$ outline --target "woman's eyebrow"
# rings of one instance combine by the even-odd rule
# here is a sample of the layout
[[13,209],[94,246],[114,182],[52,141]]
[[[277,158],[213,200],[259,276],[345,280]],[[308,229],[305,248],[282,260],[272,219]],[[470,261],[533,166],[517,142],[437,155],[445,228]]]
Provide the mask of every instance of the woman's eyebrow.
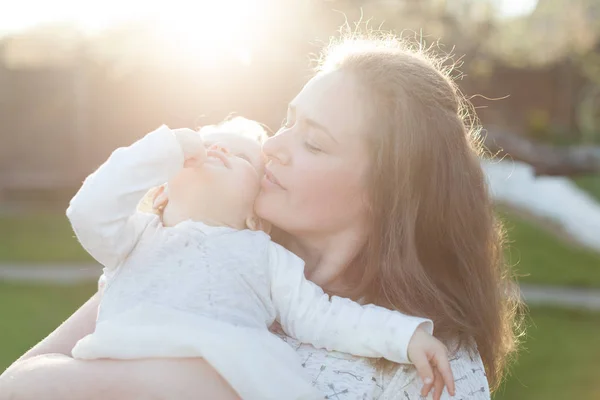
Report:
[[[333,136],[329,130],[322,124],[310,118],[303,118],[303,119],[308,125],[325,133],[336,143],[338,143],[337,139]],[[296,113],[296,108],[294,105],[290,104],[288,108],[295,113]]]

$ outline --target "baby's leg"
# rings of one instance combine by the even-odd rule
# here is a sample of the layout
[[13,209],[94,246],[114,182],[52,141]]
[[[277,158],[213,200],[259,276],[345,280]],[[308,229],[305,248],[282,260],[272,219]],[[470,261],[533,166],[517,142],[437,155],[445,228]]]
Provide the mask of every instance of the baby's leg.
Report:
[[50,354],[31,358],[4,374],[0,378],[0,400],[25,400],[42,399],[53,400],[98,399],[130,400],[206,399],[225,400],[240,400],[231,388],[210,365],[201,359],[150,359],[125,361],[121,360],[76,360],[64,355]]

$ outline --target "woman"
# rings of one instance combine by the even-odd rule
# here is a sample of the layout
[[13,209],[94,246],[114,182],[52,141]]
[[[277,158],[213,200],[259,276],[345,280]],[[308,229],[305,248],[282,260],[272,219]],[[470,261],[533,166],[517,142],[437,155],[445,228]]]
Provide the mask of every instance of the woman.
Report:
[[[433,319],[436,335],[450,347],[457,399],[490,399],[489,387],[495,388],[501,378],[507,356],[514,348],[513,320],[514,308],[504,294],[508,283],[503,269],[500,238],[472,135],[462,117],[462,101],[456,86],[425,55],[407,50],[394,37],[371,40],[350,39],[331,47],[324,56],[318,73],[291,102],[285,124],[278,133],[263,145],[269,161],[262,191],[256,203],[256,213],[276,226],[274,238],[305,260],[307,277],[324,288],[327,292]],[[0,377],[0,393],[12,393],[16,399],[137,398],[179,399],[196,398],[208,386],[223,393],[221,399],[237,399],[235,393],[216,373],[207,381],[197,382],[197,371],[211,369],[202,359],[145,360],[116,364],[108,360],[82,362],[68,357],[75,342],[93,329],[99,294],[94,296],[60,327],[18,360]],[[315,385],[331,399],[419,399],[422,385],[412,366],[399,366],[315,349],[280,335],[296,349]],[[433,398],[448,396],[437,387]]]

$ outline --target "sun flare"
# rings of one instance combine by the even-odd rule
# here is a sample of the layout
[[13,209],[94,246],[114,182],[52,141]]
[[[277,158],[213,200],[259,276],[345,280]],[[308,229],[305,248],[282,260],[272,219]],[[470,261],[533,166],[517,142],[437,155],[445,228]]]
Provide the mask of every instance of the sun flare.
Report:
[[174,41],[184,45],[206,50],[216,46],[228,46],[239,47],[250,42],[254,38],[258,24],[264,15],[264,9],[260,8],[258,2],[239,0],[227,0],[225,1],[205,1],[193,3],[185,1],[179,1],[157,15],[157,19],[162,29],[170,35]]
[[149,21],[154,24],[161,38],[174,47],[197,53],[201,55],[225,49],[239,55],[242,62],[248,63],[250,59],[249,50],[253,41],[257,39],[256,32],[267,16],[269,9],[267,0],[171,0],[167,2],[154,2],[107,0],[100,3],[84,1],[62,0],[48,1],[23,0],[10,9],[6,18],[0,18],[0,32],[24,30],[39,25],[67,23],[75,25],[82,31],[89,34],[101,33],[105,29],[130,22]]

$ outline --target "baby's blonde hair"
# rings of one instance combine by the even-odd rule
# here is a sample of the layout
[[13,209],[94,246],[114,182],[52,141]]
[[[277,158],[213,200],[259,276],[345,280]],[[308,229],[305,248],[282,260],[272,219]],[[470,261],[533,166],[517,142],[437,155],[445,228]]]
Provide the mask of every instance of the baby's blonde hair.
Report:
[[264,125],[256,121],[239,116],[235,117],[229,118],[215,125],[208,125],[204,126],[199,129],[200,134],[203,135],[218,132],[227,132],[241,135],[257,141],[258,143],[263,144],[269,136],[268,135]]
[[[218,124],[212,125],[206,125],[199,128],[200,135],[204,135],[219,132],[225,132],[237,134],[257,141],[258,143],[263,144],[269,136],[268,135],[265,126],[258,122],[237,115],[236,117],[228,118]],[[156,209],[153,204],[160,191],[162,185],[153,188],[149,190],[138,204],[137,211],[162,215],[162,208]]]

